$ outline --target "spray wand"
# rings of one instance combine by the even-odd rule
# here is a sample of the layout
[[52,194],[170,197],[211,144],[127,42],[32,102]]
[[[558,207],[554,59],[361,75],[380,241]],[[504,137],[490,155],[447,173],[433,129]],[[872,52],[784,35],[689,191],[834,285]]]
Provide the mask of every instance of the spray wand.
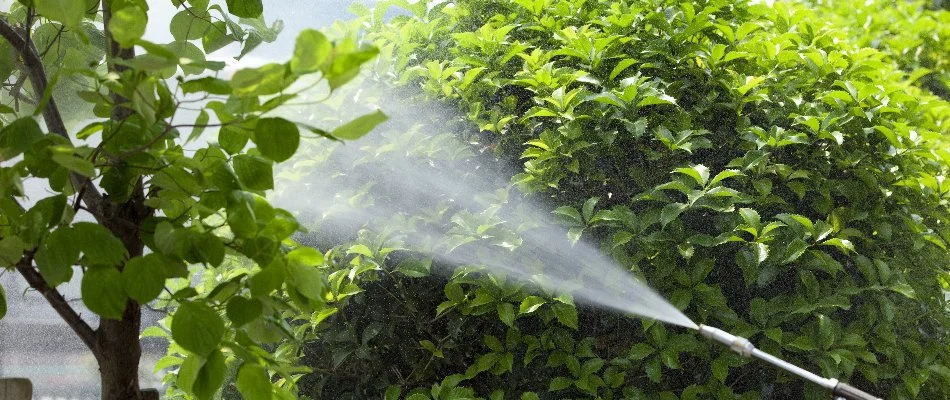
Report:
[[698,329],[701,335],[724,344],[742,356],[748,358],[754,357],[767,362],[774,366],[787,371],[830,390],[836,399],[853,400],[883,400],[875,396],[867,393],[835,379],[824,378],[758,349],[747,339],[737,336],[716,328],[704,325],[699,325]]

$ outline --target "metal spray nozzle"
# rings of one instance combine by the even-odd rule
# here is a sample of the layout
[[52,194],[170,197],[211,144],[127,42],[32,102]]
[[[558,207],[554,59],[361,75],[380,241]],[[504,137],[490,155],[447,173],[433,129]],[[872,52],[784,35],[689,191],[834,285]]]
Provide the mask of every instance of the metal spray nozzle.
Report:
[[771,364],[779,368],[794,374],[828,389],[839,399],[852,400],[883,400],[875,396],[869,394],[835,379],[824,378],[755,348],[748,339],[731,334],[720,329],[704,325],[699,325],[698,329],[701,336],[720,342],[744,357],[749,358],[755,357]]

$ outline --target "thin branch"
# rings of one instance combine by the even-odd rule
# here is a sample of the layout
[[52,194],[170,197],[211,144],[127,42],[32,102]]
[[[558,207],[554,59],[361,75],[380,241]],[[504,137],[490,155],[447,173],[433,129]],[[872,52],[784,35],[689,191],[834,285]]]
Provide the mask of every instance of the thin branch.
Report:
[[[22,58],[28,72],[34,91],[38,95],[43,95],[48,88],[48,79],[42,62],[33,43],[17,32],[15,28],[9,24],[6,18],[0,18],[0,35],[16,49]],[[73,187],[77,189],[88,186],[87,190],[83,191],[83,200],[86,204],[88,209],[93,210],[93,214],[101,223],[102,211],[104,205],[102,195],[91,183],[87,177],[71,172],[70,177]],[[53,133],[61,136],[69,140],[69,136],[62,117],[54,98],[50,97],[42,113],[48,129]]]
[[96,343],[96,335],[94,331],[79,315],[72,307],[66,299],[56,290],[48,285],[45,280],[33,266],[33,251],[26,253],[16,266],[17,271],[22,275],[32,288],[44,296],[47,301],[53,308],[79,337],[98,359],[100,353]]

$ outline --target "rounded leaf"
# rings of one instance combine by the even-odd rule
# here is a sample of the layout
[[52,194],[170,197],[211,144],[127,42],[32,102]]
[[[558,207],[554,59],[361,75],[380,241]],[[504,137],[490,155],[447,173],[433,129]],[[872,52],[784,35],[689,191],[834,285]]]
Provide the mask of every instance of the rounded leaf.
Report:
[[130,47],[145,34],[148,17],[146,12],[140,7],[133,5],[128,5],[113,12],[111,20],[109,22],[108,30],[112,35],[113,39],[123,47]]
[[128,295],[140,303],[147,303],[157,298],[165,286],[166,272],[166,266],[163,258],[157,254],[153,253],[145,256],[132,258],[126,265],[122,272],[125,290]]
[[127,303],[127,297],[124,288],[124,282],[118,269],[111,267],[94,267],[87,270],[83,276],[81,284],[81,292],[83,303],[92,311],[104,318],[115,319],[121,319]]
[[41,15],[51,20],[63,23],[65,26],[71,28],[79,26],[85,14],[85,2],[74,0],[34,0],[34,5],[37,12]]
[[243,398],[247,400],[270,400],[272,397],[273,388],[269,377],[265,369],[259,365],[250,363],[245,363],[240,368],[237,374],[236,385]]
[[214,349],[207,357],[204,363],[199,370],[192,386],[192,392],[198,400],[211,400],[224,383],[227,370],[225,358],[220,350]]
[[300,138],[299,130],[295,124],[282,118],[265,118],[258,121],[253,136],[254,141],[263,156],[277,162],[283,162],[290,158],[297,150],[299,146]]
[[235,326],[242,326],[252,321],[260,316],[263,311],[262,303],[258,300],[254,299],[250,299],[240,296],[235,296],[228,301],[226,312],[227,316]]
[[263,7],[262,0],[225,0],[228,7],[228,11],[233,15],[243,18],[256,18],[261,16],[263,12]]
[[224,322],[215,310],[204,303],[184,302],[174,314],[171,327],[172,336],[175,342],[185,349],[199,355],[207,356],[217,349],[225,332]]
[[328,60],[332,50],[332,45],[325,35],[318,31],[312,29],[308,29],[301,32],[296,39],[296,44],[293,56],[290,63],[291,72],[300,75],[316,71],[322,68]]

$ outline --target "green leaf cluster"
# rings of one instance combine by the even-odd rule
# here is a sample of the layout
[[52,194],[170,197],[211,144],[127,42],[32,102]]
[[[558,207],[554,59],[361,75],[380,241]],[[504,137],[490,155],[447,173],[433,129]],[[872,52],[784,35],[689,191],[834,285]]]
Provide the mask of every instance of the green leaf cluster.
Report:
[[[300,335],[299,322],[330,316],[335,309],[323,253],[290,239],[301,227],[294,215],[271,204],[265,196],[274,189],[274,165],[290,160],[306,139],[350,140],[364,136],[387,118],[378,110],[327,133],[305,118],[291,119],[275,115],[308,89],[300,81],[335,90],[356,76],[361,67],[378,54],[374,46],[353,40],[331,41],[312,29],[299,35],[296,51],[289,61],[240,70],[227,78],[220,72],[226,65],[207,56],[231,44],[240,45],[240,58],[262,43],[275,40],[282,23],[265,24],[261,0],[174,0],[178,13],[169,21],[148,21],[146,0],[83,1],[23,0],[0,14],[0,23],[31,42],[16,48],[0,37],[0,77],[5,89],[0,95],[0,263],[10,274],[15,268],[45,295],[65,283],[80,279],[82,303],[105,323],[139,329],[134,308],[148,306],[167,311],[168,316],[143,334],[170,340],[169,354],[157,362],[156,372],[163,371],[169,397],[210,399],[232,390],[249,399],[294,398],[298,392],[296,380],[309,369],[300,367],[295,353],[272,353],[273,344]],[[158,44],[143,38],[148,23],[167,23],[173,42]],[[88,344],[121,342],[134,339],[110,337],[112,331],[101,329],[82,338]],[[100,363],[133,361],[111,359],[108,346],[89,346]],[[25,180],[33,180],[48,197],[30,198],[24,190]],[[69,304],[49,296],[63,316],[74,312]],[[0,287],[0,319],[6,314],[6,295]],[[96,329],[71,320],[80,335]]]
[[[454,136],[471,144],[468,149],[445,146],[446,121],[420,121],[409,129],[384,131],[381,142],[365,148],[364,164],[399,153],[437,161],[433,168],[454,169],[463,160],[518,168],[510,182],[530,197],[545,198],[572,241],[589,240],[637,273],[692,318],[753,339],[762,348],[825,375],[847,380],[887,398],[943,398],[950,387],[946,340],[947,188],[943,182],[950,160],[941,145],[950,119],[949,104],[918,84],[908,70],[906,46],[870,48],[855,35],[856,20],[842,17],[823,24],[824,7],[855,8],[844,3],[822,6],[793,2],[754,5],[722,1],[581,2],[566,0],[522,0],[503,2],[471,0],[431,6],[394,1],[360,13],[359,21],[386,61],[374,65],[376,76],[394,77],[383,84],[420,87],[429,99],[456,107],[463,118],[450,121]],[[457,268],[447,281],[429,273],[441,263],[420,256],[383,222],[342,243],[315,233],[311,240],[332,250],[330,288],[342,302],[332,316],[317,318],[324,335],[304,335],[306,364],[333,372],[304,376],[300,388],[313,397],[360,398],[386,393],[387,398],[508,398],[542,393],[559,398],[740,398],[824,396],[821,390],[754,363],[748,363],[688,332],[575,305],[569,298],[472,267]],[[458,250],[475,241],[510,245],[513,262],[530,251],[519,244],[520,231],[500,222],[518,219],[489,206],[484,214],[466,213],[439,203],[431,205],[433,215],[396,217],[407,231],[424,224],[450,228],[430,246]],[[354,207],[387,201],[386,188],[372,186],[342,193]],[[334,155],[332,149],[304,149],[317,166]],[[288,181],[303,180],[310,170],[304,165],[280,173]],[[404,7],[410,15],[379,21],[388,6]],[[943,57],[939,46],[924,48],[933,63]],[[884,15],[899,12],[883,6],[861,12]],[[489,201],[518,203],[508,193]],[[926,11],[921,18],[942,18],[942,14]],[[374,377],[353,382],[350,374]]]

